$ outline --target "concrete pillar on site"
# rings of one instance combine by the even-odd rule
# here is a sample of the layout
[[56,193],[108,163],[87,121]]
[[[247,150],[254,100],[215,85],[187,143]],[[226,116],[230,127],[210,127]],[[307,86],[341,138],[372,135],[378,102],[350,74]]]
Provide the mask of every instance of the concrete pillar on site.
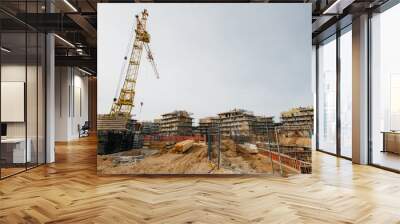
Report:
[[352,102],[352,162],[359,164],[368,164],[368,15],[362,15],[353,19],[352,28],[352,93],[353,97]]

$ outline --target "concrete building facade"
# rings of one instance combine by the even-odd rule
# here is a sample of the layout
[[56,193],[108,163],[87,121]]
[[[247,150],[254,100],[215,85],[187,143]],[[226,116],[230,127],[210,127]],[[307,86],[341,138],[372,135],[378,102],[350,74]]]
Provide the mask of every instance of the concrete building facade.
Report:
[[259,116],[255,116],[252,112],[242,109],[234,109],[227,112],[219,113],[218,116],[221,132],[221,134],[226,136],[237,135],[243,136],[260,135],[265,135],[267,131],[267,127],[273,125],[273,117]]
[[168,113],[162,115],[160,126],[160,134],[168,136],[179,135],[185,136],[194,134],[193,133],[192,128],[193,118],[192,118],[190,113],[186,111],[181,110],[175,111]]

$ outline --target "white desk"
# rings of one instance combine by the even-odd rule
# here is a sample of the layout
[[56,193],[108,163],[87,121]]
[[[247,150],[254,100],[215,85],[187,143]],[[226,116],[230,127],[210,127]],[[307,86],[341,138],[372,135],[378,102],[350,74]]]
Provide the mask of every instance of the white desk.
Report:
[[25,150],[25,138],[7,138],[5,139],[1,139],[2,148],[3,147],[13,147],[12,150],[13,151],[12,156],[12,163],[20,163],[31,162],[31,139],[28,138],[26,142],[28,143],[26,149],[26,153]]

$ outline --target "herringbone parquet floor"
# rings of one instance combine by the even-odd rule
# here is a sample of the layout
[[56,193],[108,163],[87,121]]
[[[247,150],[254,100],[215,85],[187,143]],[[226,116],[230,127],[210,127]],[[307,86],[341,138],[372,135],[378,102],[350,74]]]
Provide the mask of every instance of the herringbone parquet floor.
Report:
[[57,163],[40,167],[10,178],[0,181],[0,223],[179,223],[356,223],[400,223],[400,175],[367,166],[352,165],[350,161],[336,158],[332,156],[317,152],[313,154],[314,166],[312,175],[300,175],[287,178],[251,176],[213,178],[201,177],[132,177],[125,176],[99,177],[96,174],[96,146],[94,137],[67,144],[57,145]]

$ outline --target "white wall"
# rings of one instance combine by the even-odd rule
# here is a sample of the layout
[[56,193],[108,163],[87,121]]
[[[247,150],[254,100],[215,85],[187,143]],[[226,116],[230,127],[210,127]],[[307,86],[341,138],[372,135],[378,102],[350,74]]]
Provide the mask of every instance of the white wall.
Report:
[[88,78],[81,72],[75,68],[69,67],[56,67],[55,98],[55,141],[68,141],[79,138],[78,125],[83,125],[88,119]]
[[74,96],[71,96],[74,100],[73,104],[71,103],[74,107],[75,108],[71,108],[72,114],[71,125],[72,129],[71,130],[71,134],[74,138],[79,137],[78,127],[77,129],[78,124],[82,126],[86,120],[87,122],[88,120],[88,78],[80,75],[83,73],[79,73],[79,75],[75,75],[77,70],[75,70],[74,81],[73,85],[74,85],[73,91]]
[[55,70],[55,141],[66,141],[68,138],[68,119],[69,115],[68,108],[68,102],[69,98],[68,94],[69,90],[68,90],[70,83],[70,76],[68,73],[68,67],[56,67]]

